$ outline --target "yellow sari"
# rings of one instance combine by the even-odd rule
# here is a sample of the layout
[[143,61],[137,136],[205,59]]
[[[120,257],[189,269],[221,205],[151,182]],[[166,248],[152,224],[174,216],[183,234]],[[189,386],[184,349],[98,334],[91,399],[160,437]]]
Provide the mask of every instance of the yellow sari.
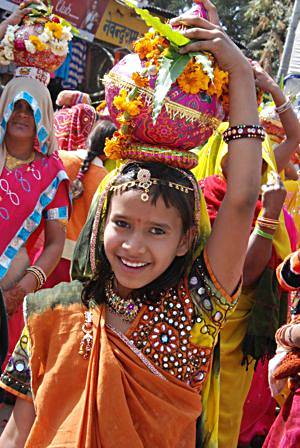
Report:
[[[241,295],[234,313],[230,316],[221,332],[220,339],[220,362],[216,351],[213,367],[205,385],[202,395],[203,410],[202,415],[202,433],[206,434],[206,438],[201,446],[208,448],[236,448],[238,441],[239,431],[243,413],[243,406],[250,388],[254,371],[254,362],[252,362],[247,370],[241,363],[243,357],[242,344],[247,332],[247,325],[255,299],[255,288],[243,288]],[[222,169],[222,162],[228,151],[228,145],[222,140],[222,134],[228,128],[228,123],[222,123],[200,152],[198,159],[198,166],[192,171],[199,182],[209,176],[218,175],[224,177]],[[283,212],[280,216],[280,225],[274,238],[274,246],[277,254],[283,258],[291,249],[288,235],[285,226]],[[272,171],[278,171],[271,141],[267,136],[262,146],[262,157],[266,164],[266,169],[262,177],[262,184],[266,183],[268,174]]]

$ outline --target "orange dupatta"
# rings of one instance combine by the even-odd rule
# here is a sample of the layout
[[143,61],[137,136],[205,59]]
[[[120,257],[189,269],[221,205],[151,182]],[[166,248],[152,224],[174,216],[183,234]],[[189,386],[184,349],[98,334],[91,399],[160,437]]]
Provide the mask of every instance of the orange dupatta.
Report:
[[201,402],[200,395],[164,371],[164,378],[159,371],[153,373],[128,346],[131,342],[124,343],[119,335],[105,325],[105,306],[94,308],[94,322],[96,330],[93,349],[89,365],[85,393],[85,408],[81,418],[81,425],[77,447],[94,448],[122,447],[139,448],[148,447],[165,448],[170,447],[195,448],[195,422],[201,411]]
[[[136,349],[125,336],[119,335],[105,325],[105,306],[96,306],[93,310],[93,348],[88,361],[77,353],[83,336],[82,328],[84,307],[80,300],[79,282],[61,284],[51,290],[45,290],[31,296],[29,316],[27,322],[32,345],[31,350],[32,387],[37,417],[25,446],[27,448],[113,448],[118,447],[127,448],[194,448],[195,442],[196,419],[201,414],[201,398],[198,392],[167,373],[159,371]],[[47,309],[43,311],[36,308],[42,302]]]

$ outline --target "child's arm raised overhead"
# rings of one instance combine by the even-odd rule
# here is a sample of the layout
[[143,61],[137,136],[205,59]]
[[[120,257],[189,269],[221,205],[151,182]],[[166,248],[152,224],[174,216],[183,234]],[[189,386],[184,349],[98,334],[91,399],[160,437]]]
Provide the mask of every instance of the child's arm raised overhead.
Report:
[[279,173],[286,167],[291,157],[297,150],[300,143],[300,124],[296,114],[279,86],[271,77],[257,62],[251,60],[251,64],[254,71],[255,81],[256,85],[262,89],[262,90],[271,94],[277,109],[282,107],[282,112],[279,113],[280,120],[286,135],[285,140],[274,149],[274,152],[278,170]]
[[[217,279],[226,291],[230,294],[234,291],[242,275],[253,215],[259,192],[262,162],[261,142],[259,138],[243,138],[229,141],[227,191],[213,228],[212,233],[207,244],[207,253],[211,267]],[[203,18],[191,17],[175,19],[189,27],[183,34],[194,41],[186,46],[181,51],[185,53],[193,51],[200,51],[207,50],[214,54],[221,68],[229,72],[230,116],[230,126],[245,125],[258,125],[259,121],[257,107],[255,84],[252,67],[242,53],[219,26],[214,25]]]

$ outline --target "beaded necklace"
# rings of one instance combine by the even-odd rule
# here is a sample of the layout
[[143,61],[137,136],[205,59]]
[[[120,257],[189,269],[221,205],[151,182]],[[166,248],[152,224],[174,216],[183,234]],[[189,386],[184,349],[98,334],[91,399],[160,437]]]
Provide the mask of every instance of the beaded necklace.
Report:
[[106,302],[110,310],[114,313],[119,315],[123,321],[130,322],[134,320],[143,304],[139,298],[134,300],[130,295],[127,299],[123,299],[113,290],[113,276],[108,281],[105,286],[105,290]]

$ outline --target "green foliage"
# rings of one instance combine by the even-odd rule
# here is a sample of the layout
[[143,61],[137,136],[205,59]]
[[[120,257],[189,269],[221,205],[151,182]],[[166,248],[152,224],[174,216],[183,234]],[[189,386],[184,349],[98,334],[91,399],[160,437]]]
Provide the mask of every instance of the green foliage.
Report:
[[132,2],[128,0],[124,0],[127,5],[135,10],[146,23],[150,27],[154,28],[159,34],[169,40],[173,44],[177,46],[181,46],[185,45],[191,41],[178,32],[172,29],[169,24],[165,24],[157,17],[153,16],[149,13],[147,9],[142,9],[135,6]]
[[249,46],[253,52],[254,56],[268,72],[273,74],[277,71],[285,40],[290,16],[292,11],[294,0],[250,0],[247,12],[245,14],[245,18],[251,26],[250,35],[251,40]]
[[172,57],[163,57],[161,60],[155,87],[154,91],[153,112],[153,122],[155,123],[163,105],[163,102],[171,86],[181,74],[190,60],[192,56],[188,54],[182,55],[173,51]]
[[[245,46],[248,50],[247,55],[259,61],[268,72],[274,75],[277,71],[286,36],[289,19],[291,15],[294,0],[212,0],[217,9],[221,23],[230,37]],[[187,9],[192,5],[192,1],[186,0],[152,0],[151,4],[170,10],[177,14]]]

